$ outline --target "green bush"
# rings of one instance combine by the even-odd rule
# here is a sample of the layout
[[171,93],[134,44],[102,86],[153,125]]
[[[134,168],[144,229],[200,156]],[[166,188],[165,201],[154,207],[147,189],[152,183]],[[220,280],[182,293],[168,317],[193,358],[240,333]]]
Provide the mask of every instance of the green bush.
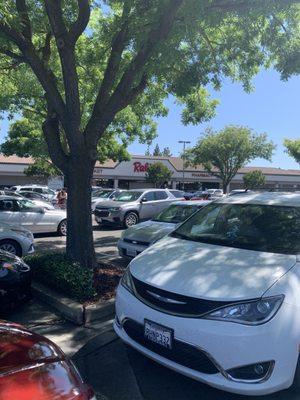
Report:
[[77,263],[70,261],[65,253],[55,253],[47,253],[28,256],[25,258],[25,262],[32,268],[33,278],[53,289],[57,290],[63,294],[70,296],[70,297],[79,301],[84,301],[93,299],[96,294],[93,283],[94,279],[94,273],[92,269],[90,270],[83,268]]

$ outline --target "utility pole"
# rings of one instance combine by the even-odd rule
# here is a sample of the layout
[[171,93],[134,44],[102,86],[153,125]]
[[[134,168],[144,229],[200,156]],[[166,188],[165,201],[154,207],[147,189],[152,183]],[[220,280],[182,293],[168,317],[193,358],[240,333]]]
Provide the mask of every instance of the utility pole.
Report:
[[183,162],[183,191],[185,190],[185,158],[186,144],[190,144],[192,142],[188,141],[187,141],[182,140],[178,141],[178,143],[183,144],[183,152],[182,156]]

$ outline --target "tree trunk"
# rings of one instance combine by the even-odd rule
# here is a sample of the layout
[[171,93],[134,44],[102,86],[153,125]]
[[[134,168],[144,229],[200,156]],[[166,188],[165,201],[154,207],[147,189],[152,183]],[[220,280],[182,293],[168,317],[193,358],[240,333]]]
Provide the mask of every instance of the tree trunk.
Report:
[[92,223],[91,204],[91,181],[93,173],[94,163],[89,161],[76,159],[75,161],[70,163],[66,175],[68,197],[67,204],[67,216],[68,220],[67,235],[67,241],[66,250],[67,254],[72,260],[80,263],[83,267],[92,268],[96,265],[96,260],[94,248]]
[[227,194],[228,190],[229,182],[226,181],[225,183],[223,180],[222,185],[224,195],[225,194]]

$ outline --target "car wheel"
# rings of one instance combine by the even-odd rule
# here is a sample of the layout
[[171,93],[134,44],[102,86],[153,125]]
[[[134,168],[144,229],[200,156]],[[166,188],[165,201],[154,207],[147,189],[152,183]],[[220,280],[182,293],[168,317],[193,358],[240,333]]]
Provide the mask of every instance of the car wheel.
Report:
[[67,234],[67,220],[65,219],[61,221],[58,227],[58,234],[61,236],[66,236]]
[[21,255],[22,257],[22,249],[20,245],[16,241],[8,239],[6,239],[0,241],[0,250],[5,251],[20,257]]
[[298,392],[299,390],[300,392],[300,358],[299,356],[298,360],[295,374],[293,383],[292,388],[293,389]]
[[124,219],[123,224],[125,228],[128,228],[135,225],[139,222],[139,218],[137,214],[138,213],[133,212],[129,212],[125,215]]

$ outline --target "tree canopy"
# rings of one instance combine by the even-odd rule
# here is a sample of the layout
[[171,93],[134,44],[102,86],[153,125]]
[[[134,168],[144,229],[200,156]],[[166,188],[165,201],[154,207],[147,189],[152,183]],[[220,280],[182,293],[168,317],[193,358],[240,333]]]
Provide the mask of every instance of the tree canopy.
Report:
[[[35,141],[37,132],[43,132],[38,140],[42,149],[46,148],[52,162],[65,176],[68,182],[68,220],[67,253],[74,260],[88,266],[94,263],[90,208],[90,183],[96,161],[112,156],[126,155],[126,146],[136,138],[147,144],[156,134],[155,118],[168,113],[163,101],[171,94],[183,105],[183,122],[196,124],[209,119],[213,114],[217,103],[208,96],[207,87],[220,88],[224,77],[241,82],[246,90],[251,90],[251,80],[261,67],[274,66],[285,80],[292,74],[299,72],[299,7],[296,0],[89,0],[5,0],[0,3],[0,111],[25,119],[31,128],[24,135]],[[30,151],[29,146],[20,147],[16,137],[9,136],[5,152]],[[14,131],[21,140],[23,135],[20,129]]]
[[172,174],[172,173],[166,165],[161,162],[155,162],[149,166],[147,171],[146,174],[146,181],[151,183],[156,187],[161,187],[165,184],[168,184],[171,178]]
[[206,171],[212,175],[217,177],[222,181],[224,193],[226,193],[228,186],[238,171],[242,167],[255,158],[262,158],[270,161],[274,150],[275,146],[272,142],[267,140],[267,134],[257,134],[247,127],[237,126],[228,126],[218,132],[209,129],[201,136],[196,145],[192,148],[187,150],[187,158],[189,162],[195,165],[202,164]]
[[290,140],[286,139],[284,142],[285,148],[286,146],[287,152],[288,154],[295,159],[295,161],[299,163],[300,165],[300,140]]
[[244,187],[246,190],[250,190],[262,188],[265,184],[265,175],[259,170],[255,170],[245,174],[243,177]]

